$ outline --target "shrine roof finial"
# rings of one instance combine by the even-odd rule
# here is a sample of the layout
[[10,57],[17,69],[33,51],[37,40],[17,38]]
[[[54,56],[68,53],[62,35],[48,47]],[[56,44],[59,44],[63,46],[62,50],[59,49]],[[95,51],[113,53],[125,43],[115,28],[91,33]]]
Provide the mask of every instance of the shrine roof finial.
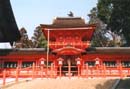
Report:
[[74,17],[74,15],[72,11],[70,11],[69,14],[66,14],[70,17]]

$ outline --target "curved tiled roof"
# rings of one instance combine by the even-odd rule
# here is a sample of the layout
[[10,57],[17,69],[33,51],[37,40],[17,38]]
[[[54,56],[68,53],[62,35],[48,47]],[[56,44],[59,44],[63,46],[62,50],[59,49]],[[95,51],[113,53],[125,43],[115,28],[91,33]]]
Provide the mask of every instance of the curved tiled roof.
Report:
[[20,39],[20,33],[17,26],[13,13],[10,2],[10,0],[0,0],[0,42],[11,42],[16,41]]
[[92,47],[94,48],[86,49],[86,52],[89,54],[130,54],[130,47]]
[[[58,17],[54,19],[52,24],[47,24],[49,25],[45,24],[41,24],[42,27],[47,28],[70,28],[83,27],[87,27],[91,25],[85,23],[85,20],[80,17]],[[90,26],[94,26],[96,25],[92,25]]]

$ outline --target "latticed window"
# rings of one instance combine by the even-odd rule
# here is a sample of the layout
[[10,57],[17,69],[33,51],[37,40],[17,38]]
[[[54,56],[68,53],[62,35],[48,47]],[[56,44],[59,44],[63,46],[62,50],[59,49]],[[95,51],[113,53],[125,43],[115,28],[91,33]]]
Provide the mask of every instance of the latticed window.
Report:
[[[51,64],[54,62],[52,61],[48,61],[48,67],[51,67]],[[47,66],[47,61],[43,62],[45,63],[45,66]]]
[[123,67],[130,67],[130,61],[123,61],[121,62]]
[[0,64],[0,68],[3,68],[3,65],[1,61]]
[[4,68],[16,68],[17,66],[17,62],[4,62]]
[[87,61],[84,63],[89,65],[87,66],[91,66],[89,67],[94,66],[95,66],[95,61]]
[[32,61],[25,61],[27,62],[22,62],[22,68],[31,67],[32,66],[34,62]]
[[116,67],[116,61],[104,61],[103,64],[105,64],[106,67]]

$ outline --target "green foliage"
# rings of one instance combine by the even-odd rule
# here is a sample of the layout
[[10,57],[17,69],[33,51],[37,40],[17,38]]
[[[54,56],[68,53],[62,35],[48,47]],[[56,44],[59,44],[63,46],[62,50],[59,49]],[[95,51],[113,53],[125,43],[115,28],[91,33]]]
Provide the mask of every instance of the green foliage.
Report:
[[32,37],[33,43],[33,47],[36,48],[46,48],[47,46],[47,42],[44,35],[43,35],[40,25],[38,28],[37,26],[35,30],[34,31],[34,36]]
[[32,46],[32,42],[33,41],[29,40],[27,33],[27,31],[24,27],[20,29],[20,33],[21,37],[20,41],[16,42],[15,45],[16,48],[32,48],[33,44]]
[[19,42],[16,42],[14,46],[17,48],[46,48],[47,46],[47,42],[42,32],[41,27],[36,27],[36,29],[34,31],[34,36],[33,34],[31,41],[28,37],[27,31],[24,27],[20,29],[21,38]]
[[97,4],[98,12],[97,14],[100,19],[101,20],[106,24],[110,23],[109,22],[112,11],[113,5],[112,7],[111,0],[98,0],[98,6]]
[[130,21],[130,0],[98,0],[97,9],[98,7],[98,15],[97,15],[103,22],[107,24],[107,29],[110,30],[115,33],[119,35],[123,35],[127,43],[127,46],[130,46],[130,23],[129,25]]
[[96,29],[92,40],[91,43],[93,47],[102,47],[113,46],[113,42],[104,35],[108,32],[106,30],[106,26],[97,16],[97,8],[93,8],[90,12],[90,14],[88,16],[90,17],[89,24],[96,24]]

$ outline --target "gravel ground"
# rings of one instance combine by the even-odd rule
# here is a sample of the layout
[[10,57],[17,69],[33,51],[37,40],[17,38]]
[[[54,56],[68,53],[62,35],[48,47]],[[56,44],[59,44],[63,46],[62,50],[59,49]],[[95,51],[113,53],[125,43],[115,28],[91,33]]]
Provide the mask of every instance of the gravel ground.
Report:
[[113,79],[82,79],[74,78],[70,79],[66,78],[61,78],[63,79],[36,79],[29,81],[27,81],[16,84],[10,86],[5,88],[1,88],[4,89],[111,89],[111,88],[115,82],[115,80]]

